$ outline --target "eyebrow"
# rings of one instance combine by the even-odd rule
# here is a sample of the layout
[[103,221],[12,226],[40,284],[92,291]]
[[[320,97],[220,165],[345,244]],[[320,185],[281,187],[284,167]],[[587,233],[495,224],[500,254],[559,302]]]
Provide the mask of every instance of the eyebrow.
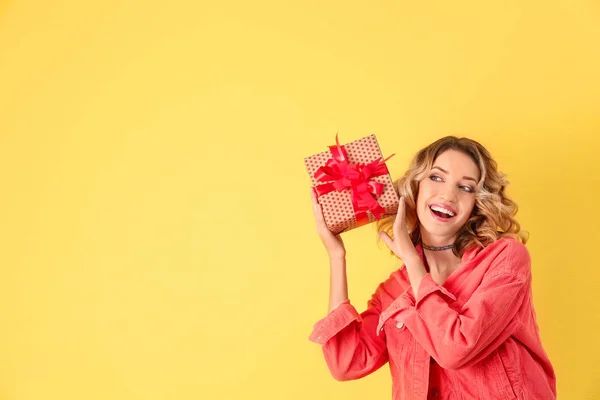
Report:
[[[440,167],[436,166],[435,166],[431,169],[437,169],[441,171],[446,174],[449,172]],[[469,180],[471,180],[477,183],[477,180],[474,178],[467,176],[463,176],[462,179]]]

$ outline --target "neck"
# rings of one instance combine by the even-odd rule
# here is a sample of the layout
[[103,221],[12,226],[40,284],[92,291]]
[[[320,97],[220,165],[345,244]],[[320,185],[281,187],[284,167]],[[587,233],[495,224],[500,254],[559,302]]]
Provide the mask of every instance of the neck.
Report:
[[431,272],[440,273],[451,272],[458,267],[461,261],[461,258],[455,256],[451,249],[442,251],[432,251],[424,249],[424,256]]
[[[431,272],[440,273],[450,273],[457,268],[461,261],[461,258],[454,255],[452,247],[444,250],[428,250],[423,247],[423,252],[427,263]],[[422,231],[421,234],[423,244],[428,246],[437,248],[453,244],[455,239],[453,236],[452,238],[446,237],[433,237]]]

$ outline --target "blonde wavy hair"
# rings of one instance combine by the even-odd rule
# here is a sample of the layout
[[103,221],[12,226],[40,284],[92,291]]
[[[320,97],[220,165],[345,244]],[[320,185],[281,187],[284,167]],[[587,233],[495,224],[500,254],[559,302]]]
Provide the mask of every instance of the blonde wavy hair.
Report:
[[[420,181],[428,175],[437,157],[447,150],[456,150],[470,156],[478,167],[480,172],[480,178],[475,191],[476,199],[471,216],[458,233],[454,245],[453,252],[457,257],[461,257],[465,251],[475,246],[484,247],[503,237],[512,237],[525,244],[529,236],[528,232],[521,230],[520,225],[515,218],[518,208],[517,204],[506,195],[505,190],[509,183],[506,179],[506,175],[497,170],[497,164],[490,154],[480,143],[468,138],[459,138],[455,136],[446,136],[425,147],[416,154],[404,176],[394,182],[399,195],[405,197],[406,213],[406,219],[412,241],[415,246],[421,242],[420,231],[416,209],[416,203]],[[385,232],[393,238],[392,230],[395,216],[389,216],[378,221],[376,225],[377,232]],[[381,238],[377,241],[381,245]]]

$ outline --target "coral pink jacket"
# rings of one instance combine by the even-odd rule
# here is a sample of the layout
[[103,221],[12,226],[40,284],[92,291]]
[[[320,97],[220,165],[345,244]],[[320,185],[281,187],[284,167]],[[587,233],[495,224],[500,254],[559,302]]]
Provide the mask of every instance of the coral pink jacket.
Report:
[[[314,325],[310,340],[321,345],[326,362],[333,377],[338,380],[353,380],[367,375],[389,362],[393,383],[392,392],[394,400],[442,399],[446,400],[497,399],[549,400],[556,398],[556,380],[552,365],[542,346],[532,301],[530,256],[525,246],[517,240],[504,238],[484,248],[473,248],[463,254],[461,266],[450,275],[442,285],[436,284],[428,273],[423,279],[415,299],[404,265],[379,286],[368,303],[367,310],[359,314],[347,299]],[[417,250],[423,260],[422,247],[418,245]]]

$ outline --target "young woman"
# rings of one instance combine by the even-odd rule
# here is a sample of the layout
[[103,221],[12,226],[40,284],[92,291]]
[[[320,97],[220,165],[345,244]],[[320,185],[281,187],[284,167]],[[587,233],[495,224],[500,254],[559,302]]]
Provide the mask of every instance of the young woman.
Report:
[[514,217],[518,206],[504,193],[508,183],[487,150],[480,144],[470,139],[449,136],[435,142],[418,152],[405,175],[395,183],[401,198],[397,215],[378,222],[379,237],[405,264],[377,287],[365,311],[359,314],[348,299],[344,244],[341,237],[332,235],[326,227],[320,207],[313,193],[312,198],[318,233],[329,255],[331,277],[329,313],[315,324],[310,340],[321,345],[331,375],[338,380],[352,380],[366,376],[389,362],[393,385],[393,400],[442,399],[446,400],[497,399],[549,400],[556,398],[556,381],[554,371],[541,342],[531,295],[531,261],[525,245],[527,238]]

